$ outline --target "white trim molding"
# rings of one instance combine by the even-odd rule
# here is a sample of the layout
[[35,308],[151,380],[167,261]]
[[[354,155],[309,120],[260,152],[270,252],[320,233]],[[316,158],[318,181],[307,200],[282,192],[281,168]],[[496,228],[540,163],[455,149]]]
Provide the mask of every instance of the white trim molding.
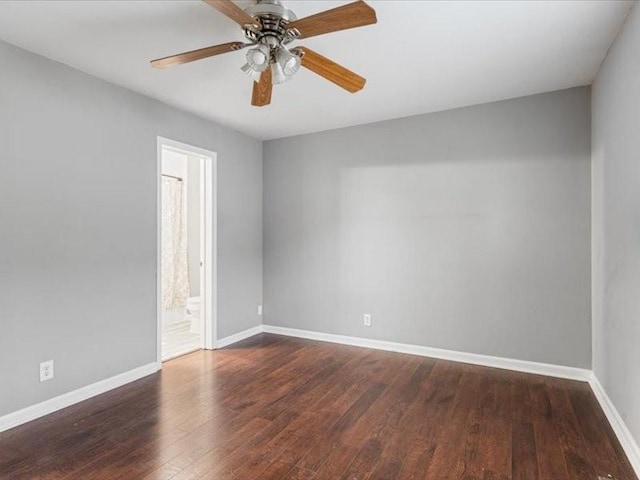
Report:
[[263,325],[263,332],[269,333],[354,346],[416,355],[503,369],[582,381],[588,381],[591,376],[591,371],[586,369],[535,362],[448,350],[430,347],[363,338],[317,332],[267,325]]
[[80,388],[75,390],[0,417],[0,432],[5,431],[88,399],[119,387],[154,373],[158,371],[158,364],[154,362]]
[[238,342],[261,333],[263,332],[263,325],[258,325],[258,326],[248,329],[226,337],[219,339],[216,343],[216,348],[222,348]]
[[589,383],[599,403],[623,448],[637,476],[640,478],[640,448],[627,426],[625,422],[596,376],[592,373]]

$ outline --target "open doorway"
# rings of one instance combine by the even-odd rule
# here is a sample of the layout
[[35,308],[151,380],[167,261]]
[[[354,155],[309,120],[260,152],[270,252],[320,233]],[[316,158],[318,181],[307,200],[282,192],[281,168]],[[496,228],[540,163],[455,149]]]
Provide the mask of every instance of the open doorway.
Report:
[[215,153],[160,137],[158,144],[158,363],[203,348],[212,349],[215,344],[215,261],[216,207],[214,199],[216,160]]

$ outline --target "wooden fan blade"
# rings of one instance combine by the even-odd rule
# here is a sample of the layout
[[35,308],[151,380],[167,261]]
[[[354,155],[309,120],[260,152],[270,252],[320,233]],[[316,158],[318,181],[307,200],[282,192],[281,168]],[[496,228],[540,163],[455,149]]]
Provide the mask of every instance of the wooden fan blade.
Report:
[[287,25],[287,29],[296,29],[300,34],[298,38],[306,38],[327,33],[369,25],[377,22],[375,10],[363,1],[359,0],[355,2],[294,21]]
[[206,3],[221,13],[242,26],[248,24],[259,25],[259,23],[250,15],[243,10],[230,0],[202,0]]
[[319,75],[348,91],[354,93],[362,89],[366,83],[366,79],[325,57],[305,47],[296,47],[303,53],[301,65]]
[[253,84],[252,101],[252,106],[265,106],[271,104],[272,88],[272,75],[271,68],[267,68],[262,74],[261,72],[260,81]]
[[164,68],[206,58],[217,55],[242,49],[248,45],[241,42],[232,42],[224,44],[208,47],[179,54],[151,61],[151,65],[156,68]]

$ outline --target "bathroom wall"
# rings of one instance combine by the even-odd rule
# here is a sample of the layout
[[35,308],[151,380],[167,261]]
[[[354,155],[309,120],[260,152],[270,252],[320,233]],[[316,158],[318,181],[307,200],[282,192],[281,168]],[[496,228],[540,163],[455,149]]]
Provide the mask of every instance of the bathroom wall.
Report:
[[[163,149],[162,155],[161,170],[162,174],[174,176],[183,179],[183,181],[188,180],[188,172],[187,167],[188,157],[180,153],[167,149]],[[185,207],[186,212],[186,204]]]
[[[224,337],[261,324],[255,306],[262,301],[262,142],[0,41],[0,218],[0,409],[2,415],[156,361],[157,201],[157,136],[218,152],[218,335]],[[52,358],[55,363],[55,379],[39,383],[39,363]]]

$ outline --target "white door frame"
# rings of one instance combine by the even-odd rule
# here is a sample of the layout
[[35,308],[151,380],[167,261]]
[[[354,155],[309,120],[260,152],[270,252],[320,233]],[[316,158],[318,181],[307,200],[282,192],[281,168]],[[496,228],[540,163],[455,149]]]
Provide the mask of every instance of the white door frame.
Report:
[[162,230],[161,199],[162,150],[164,148],[200,159],[200,199],[201,203],[200,214],[201,224],[200,233],[201,257],[203,265],[200,271],[201,281],[201,310],[204,315],[202,324],[201,338],[203,342],[202,347],[206,349],[214,349],[217,341],[217,154],[211,151],[158,136],[157,141],[157,258],[156,274],[157,282],[156,288],[157,306],[156,318],[157,338],[157,367],[161,370],[162,362],[162,322],[161,267],[161,234]]

